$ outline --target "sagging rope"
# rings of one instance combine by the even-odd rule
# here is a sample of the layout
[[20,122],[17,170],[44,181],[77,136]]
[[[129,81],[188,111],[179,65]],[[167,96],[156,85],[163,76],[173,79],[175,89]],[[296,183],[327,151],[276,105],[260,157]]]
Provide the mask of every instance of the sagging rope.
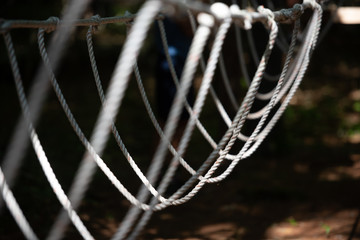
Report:
[[[136,227],[137,231],[134,231],[130,237],[133,238],[139,232],[142,227],[146,223],[148,219],[151,214],[152,210],[159,210],[167,206],[180,204],[185,202],[192,198],[200,189],[205,183],[210,182],[214,182],[222,180],[231,172],[233,168],[242,157],[238,157],[240,153],[244,156],[249,156],[246,154],[248,149],[255,139],[257,135],[264,137],[265,134],[259,133],[260,129],[264,123],[267,116],[273,105],[275,100],[280,98],[272,96],[269,104],[258,125],[256,129],[250,137],[245,144],[243,148],[238,155],[232,158],[233,160],[230,166],[223,174],[218,177],[211,177],[214,172],[225,158],[229,156],[228,153],[238,136],[243,125],[247,115],[249,114],[250,108],[255,96],[256,96],[258,87],[265,69],[266,63],[270,53],[266,51],[262,60],[260,64],[256,75],[250,86],[248,93],[244,99],[243,104],[235,118],[232,125],[230,126],[228,131],[220,142],[215,150],[201,168],[196,173],[192,172],[193,177],[171,197],[167,200],[163,199],[162,203],[158,204],[156,203],[160,196],[157,195],[161,188],[161,186],[157,192],[154,188],[150,191],[156,196],[150,205],[148,205],[152,207],[145,207],[144,206],[145,210],[150,210],[148,214],[144,215],[143,220],[141,220],[137,228]],[[174,131],[174,127],[171,126],[171,124],[176,126],[177,119],[179,115],[181,109],[184,103],[184,96],[186,96],[186,87],[191,81],[194,70],[197,64],[190,63],[187,60],[187,63],[193,66],[189,66],[187,71],[184,70],[183,78],[187,80],[184,85],[183,80],[177,92],[180,92],[177,96],[175,103],[176,110],[172,110],[171,118],[166,125],[164,135],[168,137],[162,138],[158,151],[154,158],[158,164],[158,166],[161,166],[161,162],[163,161],[165,150],[169,147],[169,143]],[[215,68],[216,62],[214,62],[215,65],[208,64],[206,71],[205,69],[205,78],[209,79],[208,83],[201,86],[204,92],[199,92],[198,97],[199,100],[195,103],[194,109],[196,109],[190,117],[187,127],[185,131],[185,138],[182,138],[180,145],[183,150],[176,153],[173,160],[174,164],[174,169],[170,168],[165,176],[168,176],[169,178],[165,177],[163,186],[160,184],[165,190],[168,183],[176,168],[175,165],[179,164],[178,163],[178,158],[182,155],[181,152],[185,150],[187,145],[188,140],[191,136],[191,134],[194,124],[198,124],[198,116],[193,114],[195,113],[199,115],[201,111],[201,106],[205,98],[207,90],[211,81],[212,75]],[[269,43],[272,43],[267,47],[271,50],[275,41],[276,36],[275,29],[276,24],[275,21],[275,14],[268,18],[272,27],[272,33],[270,34]],[[104,126],[109,124],[113,121],[108,119],[113,119],[116,113],[113,113],[108,116],[103,116],[104,121],[99,120],[99,124]],[[143,18],[148,20],[149,18],[153,19],[157,11],[157,7],[154,5],[159,5],[159,1],[150,1],[153,6],[153,11],[151,16],[149,15]],[[118,103],[113,105],[119,105],[121,101],[123,93],[120,92],[126,90],[126,84],[119,89],[120,93],[113,94],[117,96],[117,100],[113,101]],[[198,178],[200,181],[188,194],[183,197],[180,197]],[[306,66],[299,68],[299,73],[296,79],[302,79],[303,73],[301,73],[307,66],[307,60],[305,61],[301,60]],[[150,173],[149,180],[152,177],[157,178],[154,173],[159,167],[150,167]],[[125,80],[129,73],[127,73],[131,70],[127,67],[125,67],[120,64],[119,66],[126,70],[123,74]],[[313,47],[312,43],[316,42],[316,37],[313,36],[312,38],[308,40],[309,46]],[[279,81],[275,91],[277,95],[281,87],[283,81]],[[220,155],[219,157],[211,167],[210,164],[213,160],[216,155]],[[101,151],[90,151],[93,156],[99,154]],[[306,57],[309,55],[310,50],[306,50],[303,55]],[[205,177],[201,177],[201,175],[210,167],[209,172],[206,173]],[[221,45],[217,52],[218,56],[214,57],[215,60],[219,59],[219,50],[221,50]],[[318,28],[315,30],[311,30],[309,35],[317,33],[315,32],[319,30]],[[141,44],[142,39],[141,37],[136,48],[139,48]],[[104,108],[113,109],[119,107],[110,108],[105,102]],[[255,141],[255,144],[248,150],[252,150],[253,148],[260,141]],[[107,135],[104,133],[98,133],[102,138]],[[111,103],[111,98],[107,98],[107,103]],[[106,114],[108,110],[103,110],[103,115],[107,115]],[[99,141],[98,145],[100,149],[102,144],[100,140]],[[206,38],[202,39],[202,44],[205,44]],[[138,28],[145,26],[139,23]],[[257,19],[261,19],[262,22],[264,17],[254,18]],[[201,47],[196,51],[202,52]],[[147,27],[146,30],[141,32],[141,34],[145,34]],[[229,21],[227,24],[228,26],[231,21],[228,17]],[[150,185],[147,185],[147,190],[149,190]],[[313,6],[316,10],[317,9],[316,5]],[[269,13],[267,13],[259,13],[265,15]],[[198,43],[196,47],[200,47]],[[135,70],[135,74],[139,71]],[[127,50],[133,53],[134,51]],[[213,69],[207,71],[207,69]],[[113,85],[117,85],[114,82]],[[225,20],[224,24],[227,22]],[[225,31],[224,35],[227,33]],[[123,59],[123,64],[125,61]],[[129,62],[136,61],[133,60]],[[108,123],[103,123],[106,121]],[[190,184],[191,180],[193,182]],[[93,141],[96,143],[96,140]],[[208,26],[208,28],[212,26]],[[131,33],[129,37],[130,39]],[[76,130],[76,126],[74,129]],[[196,45],[195,43],[192,44]],[[111,94],[111,87],[110,92]],[[272,123],[273,121],[269,122]],[[266,125],[269,126],[270,124]]]

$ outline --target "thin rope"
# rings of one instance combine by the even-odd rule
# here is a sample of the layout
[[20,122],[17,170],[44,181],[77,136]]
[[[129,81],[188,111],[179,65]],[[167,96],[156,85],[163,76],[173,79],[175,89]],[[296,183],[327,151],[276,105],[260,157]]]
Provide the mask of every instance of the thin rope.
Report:
[[[199,118],[204,103],[210,86],[213,78],[214,74],[219,58],[225,36],[231,24],[230,13],[224,20],[224,21],[220,26],[216,36],[214,42],[206,69],[204,75],[198,94],[196,98],[193,110],[194,114],[190,118],[185,128],[184,133],[180,141],[178,149],[178,153],[180,156],[184,154],[191,137],[193,130],[195,126],[195,119]],[[174,156],[163,178],[160,183],[158,190],[161,193],[165,192],[173,177],[177,168],[179,163],[178,158]],[[140,220],[138,224],[134,229],[130,235],[129,240],[135,239],[139,233],[147,223],[152,215],[152,210],[146,212]],[[158,201],[155,197],[151,201],[151,206],[155,206]]]
[[[252,82],[241,106],[234,120],[234,125],[235,129],[232,129],[232,134],[222,153],[219,157],[213,164],[207,172],[203,180],[200,181],[188,194],[181,198],[176,200],[172,204],[174,205],[181,204],[191,199],[205,184],[207,179],[211,177],[215,171],[221,164],[226,155],[230,150],[234,143],[237,138],[237,136],[241,129],[244,123],[246,116],[249,112],[252,104],[255,98],[256,93],[261,82],[262,77],[266,64],[271,52],[276,36],[276,24],[272,24],[272,32],[268,46],[260,63],[255,77]],[[202,167],[198,170],[200,174],[202,170],[206,165],[206,160]],[[176,196],[180,193],[183,188],[173,195]],[[184,189],[186,185],[185,183]]]
[[[98,139],[98,141],[93,140],[92,144],[87,140],[76,121],[69,108],[58,84],[55,77],[53,72],[51,69],[50,62],[47,56],[44,44],[43,34],[45,29],[39,29],[39,44],[40,52],[44,62],[47,67],[48,72],[55,91],[64,110],[70,122],[76,133],[81,141],[85,146],[90,155],[85,155],[94,159],[96,163],[114,185],[129,201],[135,205],[144,209],[144,210],[149,209],[147,205],[140,202],[126,189],[111,171],[104,162],[99,155],[101,151],[96,151],[96,147],[105,144],[104,139]],[[103,105],[103,112],[108,107],[110,106],[105,103]],[[105,131],[101,129],[97,134],[104,134]],[[157,195],[157,192],[152,188],[155,192],[152,194]],[[104,120],[109,121],[109,117]],[[101,120],[100,125],[104,124]],[[115,108],[111,109],[115,111]],[[153,8],[154,6],[149,5]],[[161,200],[165,200],[161,198]],[[154,10],[155,9],[149,9]],[[112,124],[112,122],[109,123]]]
[[[12,186],[15,181],[19,167],[21,166],[24,155],[23,153],[27,150],[29,143],[27,124],[25,119],[20,115],[15,128],[16,130],[10,141],[9,147],[7,148],[4,159],[3,158],[4,173],[7,178],[9,186]],[[29,93],[28,102],[31,113],[31,118],[34,129],[40,116],[41,109],[46,98],[49,86],[46,70],[44,65],[40,65],[36,74]],[[52,38],[49,45],[49,53],[53,60],[52,65],[55,71],[60,62],[64,52],[65,52],[68,40],[73,30],[71,27],[60,27],[57,31],[57,37]],[[66,21],[71,21],[70,19],[78,18],[82,13],[90,0],[80,1],[82,0],[74,0],[65,6],[63,11],[64,13],[62,20]],[[6,33],[11,27],[9,27],[9,20],[3,20],[0,28],[0,32]],[[50,18],[42,22],[55,25],[60,21],[56,18]],[[0,211],[2,206],[2,199],[0,196]]]
[[[319,5],[315,5],[314,10],[314,15],[309,25],[310,26],[315,29],[312,32],[309,27],[306,36],[299,54],[297,56],[298,59],[302,59],[302,61],[297,61],[297,68],[301,70],[299,70],[295,81],[289,93],[269,123],[264,130],[259,139],[249,150],[247,154],[244,155],[244,157],[250,156],[258,148],[261,143],[272,129],[278,120],[282,115],[286,108],[296,91],[302,80],[310,60],[311,51],[310,50],[315,47],[317,41],[317,37],[320,30],[321,24],[322,9]],[[315,27],[312,27],[312,25],[315,25]],[[317,14],[317,19],[315,18]]]
[[[90,143],[82,132],[66,103],[51,67],[45,48],[43,38],[44,29],[40,29],[43,47],[39,45],[40,51],[61,104],[72,126],[87,150],[77,174],[75,178],[75,182],[87,174],[87,180],[79,186],[85,186],[77,196],[78,202],[72,206],[61,188],[52,170],[33,127],[29,127],[33,145],[46,176],[60,201],[68,210],[70,217],[81,234],[89,234],[86,239],[92,238],[73,209],[81,202],[96,166],[92,158],[125,197],[134,205],[127,214],[114,239],[123,239],[134,224],[141,210],[147,210],[131,233],[128,239],[135,239],[150,218],[153,211],[157,211],[171,205],[178,205],[189,201],[205,184],[224,180],[241,160],[251,155],[261,143],[283,112],[301,81],[303,77],[318,38],[321,21],[321,7],[313,0],[308,0],[289,11],[294,14],[287,16],[283,11],[275,12],[260,8],[258,12],[245,15],[243,10],[236,12],[230,10],[225,20],[210,8],[204,12],[208,11],[219,21],[223,21],[217,33],[206,68],[202,55],[203,50],[210,33],[211,23],[203,20],[196,31],[180,83],[176,75],[170,56],[166,56],[173,79],[178,90],[163,132],[155,117],[145,91],[136,59],[149,27],[161,6],[161,1],[154,0],[146,3],[140,12],[125,44],[112,78],[106,99],[102,88],[93,51],[91,32],[87,34],[88,48],[94,76],[103,107],[99,115]],[[229,82],[221,52],[223,41],[232,21],[242,19],[242,24],[248,21],[248,28],[254,22],[259,21],[271,27],[268,45],[259,63],[253,79],[239,109]],[[141,95],[148,114],[161,139],[145,178],[127,150],[113,122],[120,106],[132,71],[134,71]],[[302,14],[304,8],[314,8],[314,14],[308,25],[304,42],[296,58],[290,64],[294,49],[299,22],[296,21],[290,46],[285,63],[276,87],[268,93],[258,93],[258,89],[263,77],[266,77],[265,69],[278,34],[276,21],[286,18],[291,19],[297,14]],[[111,129],[120,148],[134,170],[143,183],[136,198],[122,185],[100,157],[108,138]],[[208,90],[228,126],[228,129],[217,145],[206,130],[199,119]],[[214,149],[198,170],[196,171],[181,157],[185,152],[195,126],[199,128],[203,135]],[[211,83],[217,64],[219,65],[226,91],[234,108],[238,110],[233,120],[228,116]],[[179,163],[193,176],[168,199],[162,196],[175,173]],[[204,71],[204,78],[192,109],[185,99],[199,62]],[[177,150],[170,144],[179,120],[184,105],[190,116]],[[152,186],[157,180],[168,150],[174,156],[157,190]],[[249,137],[241,135],[241,131],[246,119],[260,119],[256,127]],[[19,97],[25,117],[31,120],[25,96],[21,87],[17,86]],[[270,100],[266,106],[254,113],[249,113],[255,98]],[[228,154],[239,137],[246,141],[237,155]],[[224,159],[232,160],[229,166],[217,177],[212,176],[222,163]],[[273,117],[265,124],[272,108],[286,95],[285,99]],[[169,55],[164,31],[162,38],[165,54]],[[94,26],[101,24],[99,16],[90,18]],[[60,228],[54,228],[59,234],[64,234],[64,225]],[[8,25],[0,24],[0,30],[12,28]],[[49,24],[48,31],[56,28],[56,24]],[[210,15],[201,14],[200,18],[211,19]],[[149,204],[146,204],[150,194],[154,195]],[[49,239],[54,239],[49,233]]]
[[[78,205],[83,198],[89,184],[94,173],[95,168],[84,162],[80,166],[74,182],[71,187],[69,193],[70,199]],[[117,143],[124,155],[135,172],[140,179],[148,189],[154,196],[158,196],[159,194],[149,182],[135,162],[126,148],[114,123],[112,123],[111,128],[114,136]],[[105,100],[105,96],[98,71],[94,53],[93,49],[92,36],[93,26],[90,26],[86,36],[90,60],[93,72],[94,77],[101,102],[104,104]],[[61,92],[60,88],[56,88],[56,91],[60,98],[63,102],[62,104],[67,115],[69,119],[71,124],[77,133],[81,141],[85,146],[89,144],[88,140],[85,137],[80,128],[73,117],[65,101]],[[49,236],[56,234],[57,235],[61,234],[65,228],[68,222],[67,216],[62,212],[58,217],[54,224]],[[162,201],[166,200],[161,196],[158,197]],[[52,79],[56,82],[54,75]],[[98,155],[93,158],[100,158]],[[53,237],[49,237],[49,239],[53,239]]]
[[[180,87],[176,93],[170,113],[165,125],[164,133],[167,140],[161,139],[148,170],[147,177],[150,182],[155,182],[157,179],[165,158],[167,146],[167,142],[171,140],[178,122],[183,105],[183,96],[186,96],[193,78],[198,63],[199,57],[202,52],[210,32],[212,16],[200,14],[198,19],[204,23],[197,30],[190,48],[180,82]],[[130,227],[141,212],[138,210],[132,210],[133,206],[128,213],[113,239],[120,239],[124,238]],[[145,201],[148,197],[148,193],[144,187],[141,187],[137,198]]]
[[[87,19],[83,19],[73,20],[67,19],[61,20],[57,22],[33,20],[6,20],[0,25],[0,29],[4,29],[9,30],[7,29],[26,28],[33,28],[37,29],[42,28],[48,29],[51,28],[54,30],[60,26],[72,27],[75,26],[96,26],[109,24],[114,23],[126,23],[134,20],[137,16],[137,14],[128,14],[128,15],[100,18],[96,19],[92,17]],[[158,18],[162,18],[159,15]]]
[[25,94],[19,70],[15,53],[12,42],[11,37],[9,33],[5,33],[4,35],[10,61],[10,62],[14,77],[14,80],[20,103],[24,116],[28,122],[28,129],[30,134],[30,138],[34,149],[40,164],[46,177],[58,199],[63,206],[67,211],[72,222],[84,239],[94,239],[88,231],[77,214],[73,209],[69,200],[63,190],[54,173],[42,147],[31,121],[29,107]]
[[[158,23],[160,31],[160,35],[162,42],[166,58],[169,65],[170,72],[174,83],[177,89],[179,89],[179,80],[177,76],[173,62],[169,54],[169,49],[168,47],[166,34],[163,22],[162,20],[158,20]],[[196,118],[196,124],[199,130],[205,138],[213,148],[216,148],[216,143],[207,131],[206,129],[201,122],[200,119]],[[185,107],[189,114],[189,115],[193,115],[193,111],[185,96],[184,97],[184,103]],[[201,66],[203,66],[203,59],[200,59],[201,62]],[[194,18],[193,21],[195,21]]]
[[[198,174],[192,177],[174,194],[170,198],[169,204],[176,205],[181,204],[187,201],[193,197],[202,187],[205,183],[207,179],[203,179],[197,186],[195,186],[189,194],[184,197],[180,199],[174,200],[190,187],[200,174],[206,170],[220,150],[226,143],[230,137],[234,135],[233,132],[235,127],[240,124],[241,126],[241,117],[244,112],[248,112],[249,108],[248,106],[251,106],[251,101],[254,101],[250,97],[254,95],[251,92],[246,99],[250,101],[243,104],[241,108],[240,108],[235,118],[233,126],[230,127],[220,142],[216,150],[214,150],[207,160],[206,160],[202,166],[198,171]],[[251,89],[255,90],[259,86],[259,82],[261,81],[260,73],[259,76],[251,85]],[[155,210],[159,210],[167,206],[164,204],[157,204],[154,208]],[[263,70],[265,65],[265,61],[260,64],[259,73]],[[228,150],[232,147],[228,145]],[[219,156],[223,158],[225,156]],[[211,172],[209,177],[211,176]]]

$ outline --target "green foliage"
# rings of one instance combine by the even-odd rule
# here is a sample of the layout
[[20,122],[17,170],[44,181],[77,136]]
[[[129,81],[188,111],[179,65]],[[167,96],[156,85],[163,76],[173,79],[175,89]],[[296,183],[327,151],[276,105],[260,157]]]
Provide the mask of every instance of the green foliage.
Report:
[[289,225],[296,226],[297,226],[297,222],[294,217],[290,217],[290,219],[289,217],[287,221],[291,224]]
[[330,234],[331,228],[330,226],[324,223],[322,223],[321,226],[325,231],[326,235],[328,236]]
[[360,112],[360,101],[357,101],[353,103],[353,110],[356,112]]

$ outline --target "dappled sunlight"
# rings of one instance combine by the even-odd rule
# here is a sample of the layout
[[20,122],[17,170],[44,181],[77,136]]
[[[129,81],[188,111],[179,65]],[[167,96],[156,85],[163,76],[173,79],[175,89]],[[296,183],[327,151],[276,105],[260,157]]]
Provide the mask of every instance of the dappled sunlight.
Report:
[[[320,240],[322,239],[326,240],[330,239],[343,240],[347,239],[352,229],[359,210],[353,209],[341,210],[343,211],[333,212],[329,211],[309,213],[304,216],[297,218],[291,217],[275,224],[268,228],[265,234],[266,239],[314,239]],[[356,236],[351,240],[359,240],[360,236]]]
[[244,228],[237,229],[237,228],[234,223],[230,222],[228,223],[222,223],[207,225],[200,228],[197,232],[197,234],[198,234],[205,237],[210,240],[210,239],[217,240],[226,240],[235,235],[240,234],[245,232]]
[[320,180],[331,181],[339,181],[345,179],[360,179],[360,159],[359,154],[353,154],[349,156],[353,163],[351,166],[337,166],[328,168],[323,171],[319,174],[319,178]]

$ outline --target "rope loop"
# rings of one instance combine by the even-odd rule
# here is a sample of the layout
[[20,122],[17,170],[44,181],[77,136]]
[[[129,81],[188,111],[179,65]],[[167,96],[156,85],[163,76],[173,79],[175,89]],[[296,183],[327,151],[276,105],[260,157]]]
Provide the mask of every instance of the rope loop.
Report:
[[267,8],[266,8],[262,5],[260,5],[257,9],[258,12],[267,16],[267,21],[268,19],[267,23],[266,21],[267,27],[271,27],[272,24],[275,20],[275,16],[273,11]]
[[257,10],[259,13],[267,15],[269,19],[274,19],[275,17],[275,16],[272,10],[269,9],[264,7],[265,6],[261,5],[257,8]]
[[211,12],[212,12],[215,17],[220,19],[223,20],[226,18],[228,18],[232,15],[231,14],[229,7],[223,3],[217,2],[215,3],[213,3],[210,7]]
[[282,9],[279,11],[280,13],[278,16],[278,20],[281,21],[287,21],[292,20],[290,21],[295,21],[301,17],[301,16],[304,12],[304,6],[301,4],[295,4],[292,9]]
[[[134,22],[134,19],[128,21],[126,21],[125,24],[129,29],[133,24]],[[125,11],[124,15],[125,17],[133,15],[130,13],[132,12],[127,11]]]
[[303,4],[310,7],[311,9],[315,9],[317,7],[317,3],[316,0],[303,0]]
[[56,30],[57,27],[60,22],[60,19],[58,17],[52,16],[53,17],[49,17],[46,21],[49,23],[51,23],[45,28],[47,33],[49,33]]
[[[230,12],[232,16],[241,16],[242,18],[241,26],[246,30],[250,30],[252,27],[252,18],[250,13],[246,11],[242,11],[239,6],[240,5],[234,4],[233,3],[230,7]],[[239,22],[235,17],[235,20],[233,21]]]

